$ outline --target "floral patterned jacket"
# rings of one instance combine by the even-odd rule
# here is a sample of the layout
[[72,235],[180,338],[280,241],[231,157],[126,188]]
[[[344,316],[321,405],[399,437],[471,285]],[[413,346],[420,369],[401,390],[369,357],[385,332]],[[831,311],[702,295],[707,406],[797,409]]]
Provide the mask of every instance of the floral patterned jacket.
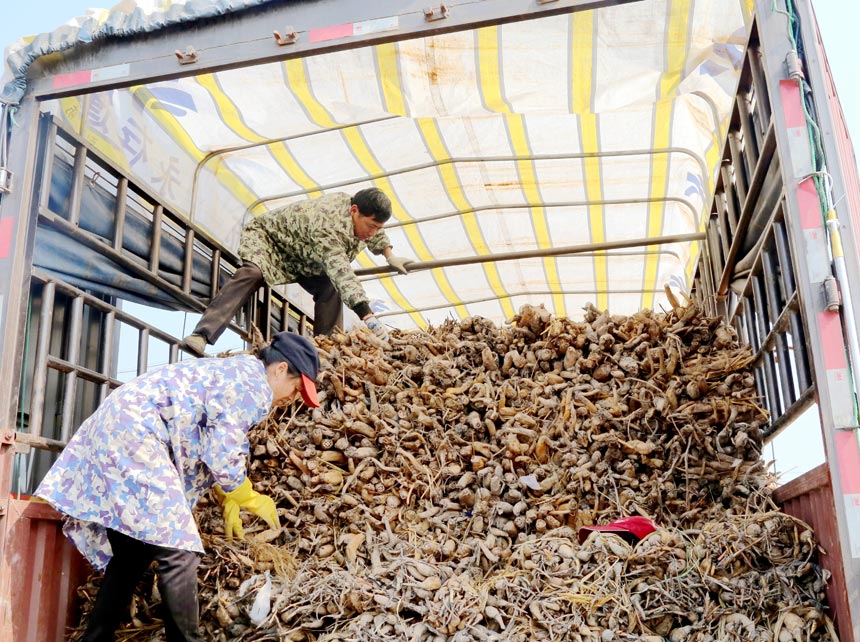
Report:
[[204,491],[216,484],[230,492],[246,478],[247,430],[265,416],[273,401],[263,362],[250,354],[219,359],[192,359],[169,365],[137,377],[114,391],[77,431],[35,492],[65,515],[64,532],[96,569],[104,569],[112,555],[105,529],[112,529],[142,541],[170,548],[202,552],[202,542],[191,511]]

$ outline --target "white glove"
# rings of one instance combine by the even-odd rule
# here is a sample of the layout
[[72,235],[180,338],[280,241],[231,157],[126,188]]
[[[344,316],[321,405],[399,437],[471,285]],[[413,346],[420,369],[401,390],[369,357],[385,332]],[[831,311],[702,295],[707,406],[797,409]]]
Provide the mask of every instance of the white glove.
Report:
[[388,332],[386,328],[377,318],[377,317],[371,314],[364,319],[363,320],[367,327],[380,339],[384,341],[388,339]]
[[411,260],[403,257],[399,257],[394,255],[390,255],[387,259],[388,264],[392,267],[396,269],[400,274],[408,274],[408,270],[407,265],[413,262]]

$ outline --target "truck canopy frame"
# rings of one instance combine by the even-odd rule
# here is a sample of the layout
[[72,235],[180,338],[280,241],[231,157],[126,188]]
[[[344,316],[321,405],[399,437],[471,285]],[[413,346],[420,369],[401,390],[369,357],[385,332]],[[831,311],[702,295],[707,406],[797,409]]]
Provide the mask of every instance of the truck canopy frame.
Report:
[[[200,310],[239,262],[231,252],[245,218],[322,192],[376,185],[395,196],[394,246],[417,258],[415,273],[395,279],[372,256],[360,256],[360,272],[381,316],[401,327],[422,327],[445,318],[481,314],[500,321],[511,316],[517,302],[542,302],[554,313],[572,316],[587,300],[620,313],[668,304],[667,288],[691,295],[712,314],[723,316],[754,350],[758,386],[775,435],[816,402],[828,461],[802,488],[829,504],[837,519],[810,510],[799,490],[783,495],[829,542],[823,563],[835,575],[829,594],[842,639],[860,640],[860,459],[857,444],[857,305],[849,284],[860,282],[857,174],[835,135],[839,122],[809,0],[739,0],[717,15],[709,1],[461,0],[426,9],[392,0],[370,3],[315,1],[251,3],[189,22],[161,17],[157,27],[101,32],[91,43],[58,49],[23,64],[27,91],[3,106],[4,152],[0,157],[0,379],[14,383],[1,400],[0,496],[8,495],[14,452],[28,453],[29,489],[82,420],[119,383],[115,370],[117,321],[139,331],[138,372],[147,370],[150,341],[163,343],[171,363],[180,357],[179,339],[123,311],[117,300],[138,300],[175,309]],[[254,321],[266,336],[280,328],[307,329],[307,304],[265,287],[237,321],[237,331]],[[62,257],[60,237],[102,267],[81,275]],[[564,55],[542,68],[532,50]]]

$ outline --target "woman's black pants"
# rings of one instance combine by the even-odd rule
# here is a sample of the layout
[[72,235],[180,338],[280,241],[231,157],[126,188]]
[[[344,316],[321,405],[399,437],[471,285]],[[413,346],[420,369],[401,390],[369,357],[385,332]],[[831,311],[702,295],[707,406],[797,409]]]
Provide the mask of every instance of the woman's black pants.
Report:
[[128,609],[136,586],[154,559],[157,563],[158,585],[162,600],[163,615],[167,642],[203,642],[199,629],[199,612],[197,592],[197,571],[199,556],[194,552],[168,548],[146,543],[110,529],[106,532],[114,554],[108,565],[83,637],[83,642],[114,642],[116,631]]

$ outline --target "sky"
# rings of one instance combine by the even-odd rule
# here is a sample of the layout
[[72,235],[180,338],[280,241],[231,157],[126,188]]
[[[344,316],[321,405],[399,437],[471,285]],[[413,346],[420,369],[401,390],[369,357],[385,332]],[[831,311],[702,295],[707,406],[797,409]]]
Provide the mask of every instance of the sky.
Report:
[[[818,20],[825,48],[851,135],[856,158],[860,149],[860,83],[853,81],[856,54],[853,47],[860,15],[860,3],[855,0],[812,0]],[[111,8],[118,0],[31,0],[16,4],[14,11],[6,11],[0,21],[0,50],[22,36],[51,31],[77,15],[83,15],[88,7]],[[816,449],[809,442],[809,436],[821,435],[816,412],[814,408],[792,426],[770,446],[765,459],[775,458],[784,482],[824,461],[823,446]],[[176,336],[184,336],[196,321],[196,315],[176,313],[169,319],[162,319],[159,326]],[[149,364],[157,364],[167,361],[167,345],[151,347]],[[219,350],[241,347],[239,338],[227,332],[215,347]],[[121,381],[133,376],[137,364],[129,354],[130,362],[119,364]],[[803,443],[805,447],[798,448],[792,444]]]

